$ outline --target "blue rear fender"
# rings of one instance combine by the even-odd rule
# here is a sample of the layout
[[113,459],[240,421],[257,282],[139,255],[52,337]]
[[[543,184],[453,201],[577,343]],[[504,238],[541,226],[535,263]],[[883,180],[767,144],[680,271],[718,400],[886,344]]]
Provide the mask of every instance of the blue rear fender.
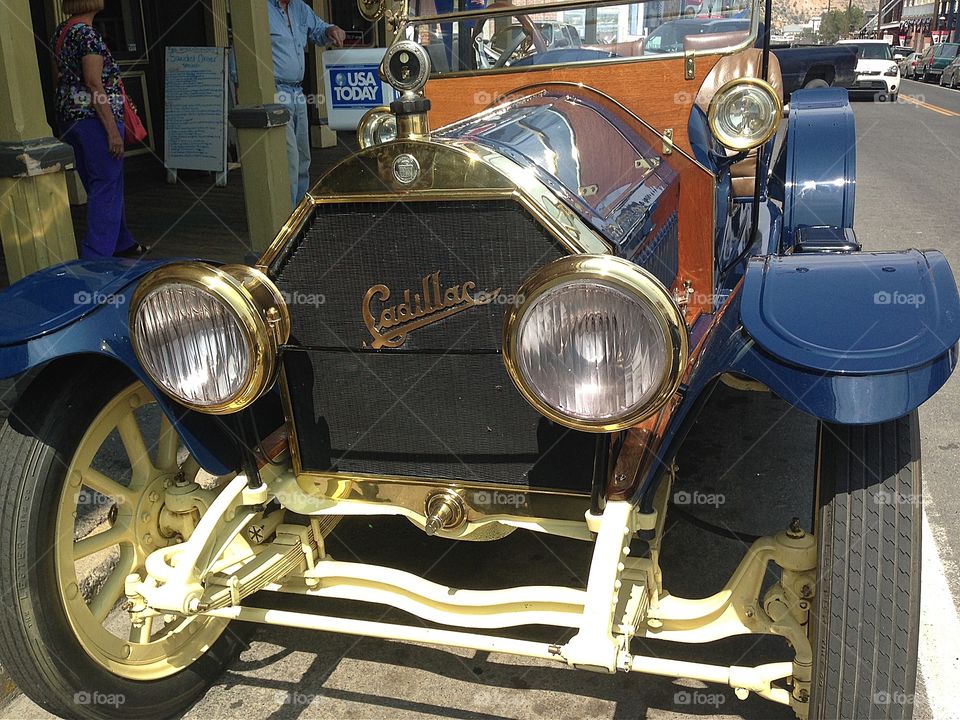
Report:
[[[95,357],[120,372],[127,371],[146,386],[180,434],[186,446],[205,470],[221,476],[237,469],[235,442],[222,419],[187,409],[172,400],[154,385],[136,358],[130,338],[128,321],[129,303],[141,279],[151,271],[176,260],[141,262],[108,259],[95,261],[77,261],[40,271],[23,279],[0,294],[0,378],[11,378],[42,368],[35,382],[68,382],[79,365]],[[264,429],[279,427],[283,420],[276,396],[266,396],[253,407]]]

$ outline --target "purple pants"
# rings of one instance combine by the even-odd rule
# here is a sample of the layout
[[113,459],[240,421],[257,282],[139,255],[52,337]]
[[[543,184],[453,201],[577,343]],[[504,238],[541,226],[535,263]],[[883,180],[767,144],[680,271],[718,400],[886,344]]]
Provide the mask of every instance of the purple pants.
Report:
[[[62,132],[62,139],[74,148],[76,167],[88,196],[87,219],[87,231],[82,243],[80,256],[85,259],[112,256],[131,247],[136,243],[126,225],[124,202],[124,161],[110,156],[106,130],[98,118],[88,118],[65,126]],[[122,122],[117,121],[121,136],[123,132]]]

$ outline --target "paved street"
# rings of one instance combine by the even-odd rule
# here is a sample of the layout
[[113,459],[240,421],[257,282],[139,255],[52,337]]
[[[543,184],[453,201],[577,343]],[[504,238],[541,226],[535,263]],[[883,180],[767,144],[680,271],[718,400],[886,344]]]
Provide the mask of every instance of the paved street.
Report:
[[[500,655],[282,629],[257,628],[248,649],[185,716],[190,719],[235,718],[501,718],[561,718],[660,719],[680,717],[770,719],[794,717],[790,711],[755,698],[739,702],[731,689],[636,675],[603,676]],[[855,102],[858,132],[857,230],[867,249],[941,248],[957,272],[960,267],[960,93],[906,80],[897,105]],[[720,507],[702,509],[703,520],[752,534],[778,531],[796,514],[809,526],[809,487],[813,472],[814,423],[772,397],[720,390],[706,410],[678,462],[682,488],[697,489],[724,497]],[[960,667],[960,627],[956,618],[960,590],[960,490],[955,481],[960,473],[960,381],[955,376],[941,393],[922,408],[926,512],[921,667],[915,719],[960,719],[956,688]],[[484,576],[493,584],[585,582],[590,549],[587,544],[519,532],[495,544],[452,543],[430,539],[404,521],[373,519],[341,524],[329,548],[334,557],[398,565],[444,583],[469,586]],[[667,587],[677,595],[706,596],[719,589],[742,555],[743,544],[703,531],[673,517],[666,544],[664,574]],[[662,643],[636,644],[634,649],[684,659],[749,665],[786,658],[786,645],[775,639],[743,638],[715,643],[709,647],[675,648]],[[6,718],[48,717],[21,696],[0,712]],[[373,609],[357,611],[358,617],[397,622],[411,619],[400,612]],[[561,633],[551,629],[530,632],[528,637],[557,641]]]

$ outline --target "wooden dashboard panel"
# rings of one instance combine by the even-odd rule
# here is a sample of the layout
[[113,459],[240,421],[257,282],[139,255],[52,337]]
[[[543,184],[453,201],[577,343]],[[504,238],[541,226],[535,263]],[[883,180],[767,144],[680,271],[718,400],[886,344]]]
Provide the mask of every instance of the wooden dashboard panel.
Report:
[[509,92],[531,85],[555,82],[572,82],[592,87],[610,96],[662,133],[667,128],[673,128],[675,145],[691,153],[688,132],[690,112],[701,84],[721,56],[697,56],[695,79],[684,79],[684,58],[673,58],[656,61],[618,62],[590,65],[572,65],[538,69],[534,67],[515,72],[493,72],[484,74],[431,79],[426,88],[426,94],[433,104],[430,116],[432,127],[437,128],[481,111]]

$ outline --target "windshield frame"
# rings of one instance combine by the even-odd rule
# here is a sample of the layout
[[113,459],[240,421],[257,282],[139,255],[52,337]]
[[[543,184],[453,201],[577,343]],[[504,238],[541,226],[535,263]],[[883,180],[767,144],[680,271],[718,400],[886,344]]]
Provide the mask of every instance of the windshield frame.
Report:
[[[450,23],[480,18],[514,17],[520,14],[530,14],[599,8],[632,4],[630,0],[559,0],[535,5],[476,9],[438,15],[409,15],[403,19],[395,34],[395,43],[406,38],[407,30],[423,24]],[[685,57],[684,51],[663,53],[652,53],[639,56],[616,57],[597,59],[480,69],[467,69],[438,73],[431,67],[430,80],[463,77],[481,77],[497,73],[517,73],[569,67],[582,68],[676,59]],[[749,26],[747,38],[737,45],[695,54],[701,57],[731,55],[756,45],[759,35],[762,0],[749,0],[750,11]],[[703,18],[704,22],[716,21],[722,18]],[[635,2],[652,2],[655,0],[631,0]],[[686,19],[681,16],[670,21]]]

